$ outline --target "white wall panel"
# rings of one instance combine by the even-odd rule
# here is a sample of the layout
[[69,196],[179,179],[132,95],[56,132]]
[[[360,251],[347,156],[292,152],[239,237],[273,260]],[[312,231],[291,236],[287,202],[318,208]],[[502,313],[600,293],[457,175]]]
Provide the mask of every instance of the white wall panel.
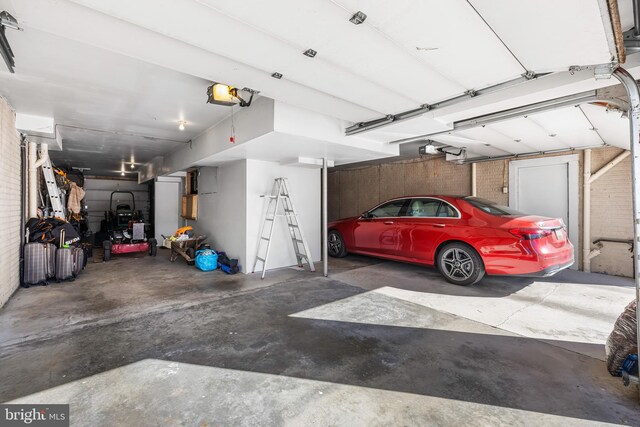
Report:
[[21,195],[21,167],[20,140],[15,127],[15,113],[4,98],[0,97],[0,176],[2,176],[2,184],[0,188],[0,217],[3,225],[2,244],[2,250],[0,250],[0,307],[4,304],[18,287],[20,283],[19,266],[21,247],[20,249]]
[[208,236],[207,242],[211,244],[213,249],[226,252],[229,258],[237,258],[244,272],[246,272],[246,199],[246,161],[238,161],[219,167],[204,167],[199,169],[200,173],[198,185],[198,221],[187,221],[186,224],[192,226],[196,234]]
[[[247,271],[250,272],[254,262],[263,219],[268,199],[259,196],[271,193],[275,178],[282,177],[288,178],[290,194],[298,212],[300,223],[310,248],[313,261],[320,261],[321,230],[320,181],[320,170],[297,167],[282,166],[276,163],[253,160],[247,160],[247,182],[246,205],[247,232],[246,247]],[[272,244],[267,266],[268,270],[297,264],[295,253],[284,217],[277,217],[274,227]]]

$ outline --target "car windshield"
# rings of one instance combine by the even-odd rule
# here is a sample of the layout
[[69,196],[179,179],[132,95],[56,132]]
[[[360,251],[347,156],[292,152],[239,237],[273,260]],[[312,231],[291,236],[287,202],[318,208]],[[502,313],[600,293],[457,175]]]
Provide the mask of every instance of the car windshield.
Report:
[[495,203],[488,200],[483,199],[474,197],[468,197],[464,199],[473,206],[487,213],[494,215],[525,215],[523,213],[506,206],[500,205]]

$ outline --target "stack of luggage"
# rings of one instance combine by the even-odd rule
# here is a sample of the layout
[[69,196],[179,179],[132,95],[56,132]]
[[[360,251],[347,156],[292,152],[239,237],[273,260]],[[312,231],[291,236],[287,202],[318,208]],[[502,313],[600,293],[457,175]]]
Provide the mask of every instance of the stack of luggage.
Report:
[[24,248],[24,265],[23,286],[27,287],[38,284],[47,285],[52,278],[58,282],[65,280],[74,280],[86,265],[85,249],[80,245],[80,237],[74,228],[67,222],[59,218],[32,218],[27,224],[29,239]]

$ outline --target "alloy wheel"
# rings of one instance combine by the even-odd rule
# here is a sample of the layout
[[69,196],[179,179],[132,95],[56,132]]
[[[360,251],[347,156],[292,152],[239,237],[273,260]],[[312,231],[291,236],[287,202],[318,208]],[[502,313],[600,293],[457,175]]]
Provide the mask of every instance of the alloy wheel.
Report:
[[342,247],[342,243],[340,237],[335,233],[330,233],[328,237],[328,241],[329,251],[332,256],[337,256],[341,251]]
[[442,254],[441,265],[442,272],[451,279],[455,281],[461,281],[470,278],[474,271],[475,266],[472,258],[465,250],[458,248],[449,248]]

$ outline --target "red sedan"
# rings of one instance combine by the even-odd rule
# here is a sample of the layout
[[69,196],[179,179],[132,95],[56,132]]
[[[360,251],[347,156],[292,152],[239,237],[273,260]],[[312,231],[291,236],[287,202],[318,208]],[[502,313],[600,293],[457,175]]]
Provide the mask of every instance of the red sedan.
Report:
[[394,199],[385,202],[357,217],[334,221],[329,224],[328,249],[330,257],[344,257],[348,252],[419,264],[435,266],[450,283],[468,285],[478,282],[485,275],[514,275],[543,277],[552,275],[574,264],[573,246],[568,239],[566,228],[562,220],[524,214],[507,207],[473,197],[427,196],[414,196]]

